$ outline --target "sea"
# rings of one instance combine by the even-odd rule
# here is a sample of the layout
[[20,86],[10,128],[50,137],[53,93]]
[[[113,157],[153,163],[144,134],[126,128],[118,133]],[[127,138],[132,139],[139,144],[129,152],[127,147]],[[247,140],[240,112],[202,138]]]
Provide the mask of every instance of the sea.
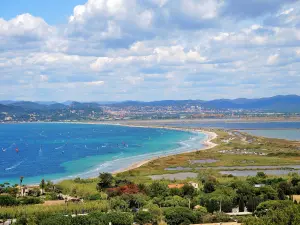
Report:
[[61,123],[24,123],[20,124],[0,124],[0,183],[4,183],[17,184],[22,175],[24,184],[38,184],[43,179],[57,182],[64,179],[73,179],[77,177],[85,178],[98,176],[100,172],[114,172],[127,168],[133,164],[145,160],[195,150],[203,147],[202,142],[207,136],[203,133],[155,128],[130,127],[115,125],[85,124]]
[[164,124],[163,125],[175,126],[185,128],[191,127],[192,128],[213,128],[230,129],[239,130],[248,133],[252,135],[273,138],[285,139],[290,140],[296,140],[296,141],[300,140],[300,122],[289,121],[271,122],[257,121],[259,122],[240,122],[227,120],[227,121],[221,120],[223,121],[211,120],[213,121],[197,122],[199,121],[191,122],[180,122]]

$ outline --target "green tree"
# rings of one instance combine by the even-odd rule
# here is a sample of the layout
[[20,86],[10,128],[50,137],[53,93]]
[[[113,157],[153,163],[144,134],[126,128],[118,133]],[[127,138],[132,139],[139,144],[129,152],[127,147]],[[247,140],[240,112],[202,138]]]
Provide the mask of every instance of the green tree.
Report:
[[172,207],[179,206],[188,207],[189,204],[187,199],[185,199],[179,196],[169,196],[165,198],[165,202],[164,200],[162,204],[164,207],[170,207],[174,206]]
[[153,197],[157,197],[161,196],[163,197],[168,195],[169,193],[168,187],[167,184],[160,182],[156,181],[152,183],[151,183],[148,188],[148,195],[153,198]]
[[278,189],[281,189],[285,195],[289,195],[292,194],[292,189],[291,184],[285,181],[281,182],[280,182],[278,186]]
[[111,187],[114,181],[114,179],[112,175],[113,174],[107,173],[100,173],[99,176],[100,181],[98,182],[97,187],[98,190],[103,190],[103,189]]
[[182,187],[182,189],[183,195],[189,198],[192,198],[195,194],[195,189],[192,185],[186,184]]
[[154,222],[154,219],[152,215],[149,211],[138,211],[135,216],[135,220],[134,218],[135,222],[137,222],[139,224],[143,224],[150,223]]
[[267,175],[263,172],[257,172],[256,177],[261,178],[263,179],[267,177]]
[[241,196],[239,198],[239,212],[244,212],[245,205],[244,198],[245,197]]
[[211,181],[206,181],[204,184],[203,191],[206,193],[213,193],[211,192],[215,191],[215,184]]
[[132,225],[133,223],[133,215],[131,213],[121,212],[109,212],[111,213],[104,214],[104,219],[105,223],[103,224],[109,224],[111,221],[112,225]]
[[125,211],[129,208],[129,204],[120,197],[118,195],[117,197],[111,198],[110,201],[110,205],[112,209]]
[[196,217],[192,210],[189,209],[184,207],[171,207],[173,208],[168,208],[164,210],[165,219],[168,225],[177,225],[186,224],[188,225],[196,222]]
[[43,195],[45,190],[46,184],[45,185],[45,181],[46,180],[42,179],[39,186],[40,186],[41,190],[41,194]]

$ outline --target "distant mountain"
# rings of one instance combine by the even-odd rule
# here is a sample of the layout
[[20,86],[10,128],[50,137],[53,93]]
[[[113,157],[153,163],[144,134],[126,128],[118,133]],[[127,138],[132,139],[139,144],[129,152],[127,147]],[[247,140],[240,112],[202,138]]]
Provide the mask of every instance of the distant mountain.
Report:
[[0,103],[1,104],[5,105],[14,103],[16,101],[8,100],[1,100]]
[[13,112],[17,113],[24,112],[49,112],[63,110],[86,110],[89,112],[95,111],[100,112],[102,111],[102,106],[120,107],[132,106],[136,107],[149,106],[155,106],[159,107],[170,106],[174,107],[191,106],[195,105],[200,106],[203,108],[218,109],[222,110],[227,109],[257,110],[275,112],[300,112],[300,96],[294,95],[280,95],[268,98],[248,99],[244,98],[232,99],[220,99],[208,101],[198,100],[167,100],[147,102],[137,101],[111,102],[93,102],[87,103],[72,101],[68,101],[63,103],[49,102],[37,102],[21,101],[17,102],[13,101],[3,101],[0,105],[0,112]]
[[300,112],[300,96],[294,95],[279,96],[281,95],[277,96],[271,97],[270,98],[250,99],[238,99],[230,100],[226,99],[220,100],[207,101],[202,105],[205,107],[219,109],[239,109],[258,110],[262,110],[278,112]]
[[233,109],[256,110],[260,110],[276,112],[300,112],[300,96],[294,95],[288,95],[284,96],[280,95],[276,96],[267,98],[251,99],[242,98],[234,99],[220,99],[207,101],[197,100],[168,100],[148,102],[132,101],[128,101],[117,103],[112,104],[112,106],[118,106],[122,107],[127,106],[177,106],[179,107],[185,105],[199,105],[204,108],[219,109]]
[[22,112],[23,110],[21,107],[13,106],[6,105],[2,104],[0,104],[0,112],[6,112],[11,113],[18,112],[18,111]]
[[50,105],[57,104],[57,102],[53,101],[37,101],[36,103],[44,105]]
[[13,106],[22,108],[27,111],[31,111],[38,110],[38,111],[42,110],[47,106],[43,105],[42,105],[38,103],[27,101],[21,101],[19,102],[15,102],[11,104],[7,105],[8,106]]

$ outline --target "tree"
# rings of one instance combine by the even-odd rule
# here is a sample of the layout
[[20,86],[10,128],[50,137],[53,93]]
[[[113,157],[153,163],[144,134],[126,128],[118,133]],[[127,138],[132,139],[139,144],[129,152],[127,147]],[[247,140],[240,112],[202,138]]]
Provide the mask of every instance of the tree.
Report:
[[20,185],[19,183],[20,189],[20,195],[21,193],[22,188],[22,184],[24,177],[22,176],[20,176]]
[[166,196],[169,194],[168,186],[164,183],[156,181],[152,183],[149,186],[148,191],[148,195],[153,198],[153,197]]
[[291,184],[294,186],[295,186],[299,183],[300,179],[299,175],[297,174],[298,175],[294,175],[291,180]]
[[41,189],[41,193],[43,196],[44,192],[46,186],[45,181],[46,180],[42,179],[40,185],[39,185]]
[[283,190],[279,188],[278,191],[278,199],[281,200],[285,200],[286,198],[286,197]]
[[171,207],[173,208],[168,208],[164,211],[165,219],[168,225],[175,225],[188,224],[188,225],[196,222],[196,217],[192,210],[189,209],[184,207]]
[[97,189],[99,190],[103,190],[103,189],[111,187],[114,181],[114,179],[112,175],[113,174],[107,173],[100,173],[99,178],[100,180],[98,184],[97,185]]
[[154,204],[150,203],[150,204],[144,207],[144,208],[148,209],[148,210],[151,214],[153,217],[153,222],[158,224],[161,220],[162,222],[163,214],[162,210],[158,205]]
[[115,197],[111,199],[110,200],[110,204],[112,209],[125,211],[129,208],[129,204],[118,196],[116,197]]
[[189,198],[192,198],[195,194],[195,189],[192,185],[186,184],[182,187],[183,195]]
[[165,198],[165,202],[164,200],[162,204],[164,207],[173,207],[178,206],[187,207],[189,205],[188,200],[183,198],[179,196],[169,196]]
[[103,224],[109,224],[110,222],[114,225],[132,225],[133,223],[133,215],[131,213],[119,212],[109,212],[111,213],[104,214],[104,219],[105,223]]
[[291,184],[285,181],[281,182],[280,182],[278,186],[278,189],[281,189],[285,195],[289,195],[292,194],[292,189]]
[[239,201],[239,212],[244,212],[245,209],[243,208],[245,208],[244,197],[242,196],[240,196]]
[[211,192],[215,191],[215,186],[213,182],[209,181],[208,181],[204,183],[204,185],[203,189],[205,193],[213,193]]
[[260,178],[264,178],[263,179],[267,177],[267,175],[263,172],[257,172],[256,177]]
[[153,217],[151,213],[147,211],[138,211],[135,216],[135,222],[137,222],[139,224],[145,224],[154,222]]
[[261,194],[262,199],[266,200],[264,201],[270,200],[274,200],[278,199],[278,194],[276,190],[270,186],[264,186],[258,189],[260,190],[258,190]]

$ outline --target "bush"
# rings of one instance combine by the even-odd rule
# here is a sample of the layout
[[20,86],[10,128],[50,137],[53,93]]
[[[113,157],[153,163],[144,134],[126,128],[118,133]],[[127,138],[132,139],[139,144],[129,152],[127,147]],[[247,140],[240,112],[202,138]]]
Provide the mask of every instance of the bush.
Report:
[[104,213],[104,218],[105,224],[109,224],[110,221],[112,224],[113,225],[132,225],[133,221],[133,215],[131,213],[121,212],[113,212],[105,214]]
[[222,222],[226,222],[230,221],[230,216],[226,214],[221,212],[221,214],[219,211],[218,213],[212,214],[208,214],[203,217],[203,222],[206,223],[213,223]]
[[155,222],[153,220],[153,217],[151,213],[147,211],[138,211],[135,216],[135,222],[140,223],[138,224],[143,224]]
[[167,184],[160,182],[157,181],[153,182],[150,186],[149,184],[148,191],[148,195],[151,197],[164,197],[168,195],[169,195],[169,190]]
[[215,184],[213,182],[209,181],[208,181],[204,183],[204,185],[203,189],[205,193],[213,193],[211,192],[215,191]]
[[168,225],[173,225],[188,224],[188,225],[196,222],[196,217],[192,210],[189,209],[184,207],[174,207],[172,208],[168,208],[164,210],[165,219]]
[[34,197],[25,197],[20,199],[20,203],[23,205],[39,204],[43,203],[43,202],[40,198]]
[[19,204],[19,200],[18,202],[14,197],[7,195],[0,195],[0,206],[14,206]]
[[99,193],[95,194],[93,194],[88,197],[88,200],[101,200],[102,198],[101,194]]
[[72,225],[71,218],[72,217],[68,217],[63,215],[56,215],[54,216],[53,216],[46,218],[45,219],[40,221],[39,224],[40,225],[59,225],[57,224],[62,225]]

